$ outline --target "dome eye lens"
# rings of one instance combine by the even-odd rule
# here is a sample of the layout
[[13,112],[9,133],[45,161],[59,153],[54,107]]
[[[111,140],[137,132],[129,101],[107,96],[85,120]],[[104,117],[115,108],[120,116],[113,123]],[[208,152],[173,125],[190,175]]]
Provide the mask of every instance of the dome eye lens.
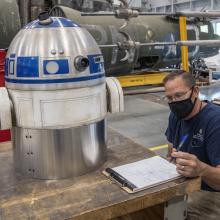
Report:
[[79,56],[75,58],[74,64],[76,69],[81,72],[85,70],[89,65],[89,61],[88,58],[81,56]]
[[81,66],[86,67],[88,67],[88,59],[85,59],[85,58],[81,60]]

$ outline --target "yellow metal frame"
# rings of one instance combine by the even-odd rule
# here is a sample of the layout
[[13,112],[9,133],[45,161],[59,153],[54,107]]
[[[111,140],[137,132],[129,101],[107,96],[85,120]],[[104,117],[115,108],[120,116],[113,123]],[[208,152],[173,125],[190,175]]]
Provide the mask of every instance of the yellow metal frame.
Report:
[[[189,72],[189,66],[188,59],[189,61],[188,52],[188,46],[181,46],[181,52],[182,64],[183,70]],[[187,41],[187,26],[186,17],[180,17],[179,21],[180,31],[180,40],[183,41]]]
[[151,85],[155,85],[162,84],[164,77],[169,73],[163,72],[159,72],[151,73],[153,72],[149,72],[139,75],[121,76],[116,78],[119,80],[119,81],[122,87],[131,87],[136,86]]
[[[164,77],[169,73],[165,72],[147,72],[140,75],[130,75],[117,77],[117,78],[120,82],[121,86],[125,88],[126,87],[138,86],[151,85],[155,85],[162,84]],[[180,33],[180,40],[183,41],[187,41],[187,26],[186,17],[180,17],[179,21]],[[188,47],[186,46],[181,46],[181,51],[182,67],[185,71],[189,72],[188,53]]]

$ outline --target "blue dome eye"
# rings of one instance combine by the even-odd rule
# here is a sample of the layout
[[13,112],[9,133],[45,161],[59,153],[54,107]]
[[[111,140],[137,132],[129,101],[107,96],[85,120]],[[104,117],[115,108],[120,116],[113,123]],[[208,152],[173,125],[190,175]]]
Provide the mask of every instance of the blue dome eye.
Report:
[[69,62],[68,59],[55,59],[53,60],[45,60],[43,61],[43,65],[44,75],[58,75],[69,74],[70,72],[69,66]]
[[55,74],[59,71],[59,67],[58,63],[54,61],[51,61],[47,63],[45,69],[46,67],[46,71],[50,74]]

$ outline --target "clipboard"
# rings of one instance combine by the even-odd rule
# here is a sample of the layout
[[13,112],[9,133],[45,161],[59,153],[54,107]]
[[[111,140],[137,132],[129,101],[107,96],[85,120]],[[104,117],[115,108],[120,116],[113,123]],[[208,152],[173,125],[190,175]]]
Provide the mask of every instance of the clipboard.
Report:
[[131,194],[138,192],[136,191],[135,191],[127,186],[126,184],[125,186],[125,183],[120,182],[113,177],[110,175],[112,174],[110,174],[105,170],[101,172],[105,175],[105,176],[109,178],[118,185],[124,190],[128,193]]
[[[128,193],[135,193],[147,189],[169,182],[183,177],[183,176],[177,173],[175,164],[170,163],[165,159],[159,156],[156,156],[143,160],[138,161],[133,163],[127,164],[113,168],[106,168],[102,173],[110,179],[117,184],[124,190]],[[157,167],[150,167],[155,165]]]

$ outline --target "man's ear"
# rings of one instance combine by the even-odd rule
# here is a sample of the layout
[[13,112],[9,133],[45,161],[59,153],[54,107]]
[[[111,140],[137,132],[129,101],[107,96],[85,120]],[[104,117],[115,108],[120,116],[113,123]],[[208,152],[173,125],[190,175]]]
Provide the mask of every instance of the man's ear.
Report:
[[193,92],[196,97],[200,96],[199,95],[199,87],[198,86],[194,86],[193,90],[195,90]]

